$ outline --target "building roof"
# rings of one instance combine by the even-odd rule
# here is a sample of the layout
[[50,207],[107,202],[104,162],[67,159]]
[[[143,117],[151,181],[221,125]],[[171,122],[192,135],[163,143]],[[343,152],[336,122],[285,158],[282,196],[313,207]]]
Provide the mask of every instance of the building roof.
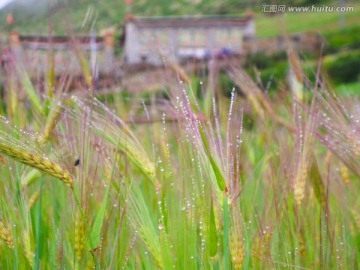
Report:
[[21,42],[25,42],[44,43],[55,43],[53,44],[60,43],[71,43],[75,41],[76,42],[81,44],[85,43],[85,44],[93,42],[100,43],[104,41],[103,37],[95,36],[94,36],[93,40],[92,37],[88,36],[77,36],[72,39],[71,37],[67,36],[55,36],[51,37],[43,35],[20,35],[19,37]]
[[245,16],[222,16],[218,15],[210,16],[195,16],[177,17],[173,16],[161,17],[129,17],[126,23],[130,22],[138,26],[143,27],[195,27],[204,26],[208,27],[213,26],[243,26],[249,23],[253,18],[252,14],[248,14]]
[[52,37],[40,35],[20,35],[19,38],[23,47],[28,49],[37,50],[47,50],[51,49],[60,50],[67,50],[75,44],[80,46],[84,50],[89,50],[93,49],[98,50],[103,48],[104,39],[103,37],[95,36],[93,38],[89,36],[77,36],[73,38],[66,36],[54,36]]

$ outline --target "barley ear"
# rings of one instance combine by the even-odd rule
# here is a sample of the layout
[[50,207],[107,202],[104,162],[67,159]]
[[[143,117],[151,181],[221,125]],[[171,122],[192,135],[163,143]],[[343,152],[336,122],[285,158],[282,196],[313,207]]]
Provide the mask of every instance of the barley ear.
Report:
[[138,231],[146,247],[152,255],[156,265],[161,269],[164,269],[162,260],[161,256],[161,252],[159,244],[159,242],[156,242],[152,241],[153,237],[152,235],[152,231],[148,228],[142,227],[140,227]]
[[81,215],[79,214],[78,214],[76,219],[75,226],[75,248],[76,256],[79,261],[81,260],[85,244],[85,226],[84,221]]
[[4,241],[9,248],[14,248],[13,241],[10,231],[4,224],[1,220],[0,223],[0,239]]
[[39,191],[35,191],[30,197],[28,201],[28,207],[29,209],[35,204],[39,197],[40,193]]
[[1,154],[0,157],[0,165],[5,165],[5,159]]
[[339,168],[339,173],[342,181],[345,186],[348,187],[350,186],[350,182],[349,169],[344,165]]
[[58,104],[53,105],[51,109],[47,118],[43,133],[43,138],[42,142],[44,143],[47,142],[50,136],[50,132],[52,131],[55,126],[57,121],[61,114],[61,108],[60,103],[56,103]]
[[296,175],[294,189],[295,200],[298,206],[300,206],[302,201],[304,197],[306,180],[308,172],[306,161],[301,161]]
[[26,231],[24,231],[23,234],[23,238],[24,254],[30,265],[31,266],[33,266],[34,253],[33,252],[31,249],[31,245],[29,233]]
[[230,230],[230,236],[229,243],[231,259],[234,267],[234,269],[238,270],[242,269],[242,265],[244,258],[244,249],[243,238],[241,222],[241,218],[240,213],[233,218],[233,219],[231,223]]
[[31,169],[26,175],[22,177],[21,183],[21,187],[24,188],[28,186],[29,186],[35,182],[39,179],[40,179],[41,173],[39,170],[35,169]]
[[25,149],[6,145],[2,142],[0,142],[0,152],[12,158],[17,161],[30,166],[38,169],[43,172],[52,176],[64,182],[68,186],[72,188],[73,184],[73,180],[68,171],[63,169],[57,164],[45,157],[44,157],[37,153],[32,153]]

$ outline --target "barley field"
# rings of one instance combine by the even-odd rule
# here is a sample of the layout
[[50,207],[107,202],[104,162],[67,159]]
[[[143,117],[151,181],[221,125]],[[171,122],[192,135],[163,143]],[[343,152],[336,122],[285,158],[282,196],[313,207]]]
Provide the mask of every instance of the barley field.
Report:
[[356,95],[338,95],[332,88],[331,79],[321,75],[321,68],[314,70],[315,80],[310,82],[302,73],[302,64],[295,54],[289,53],[288,62],[292,72],[287,84],[274,93],[264,92],[247,72],[235,63],[226,69],[234,84],[226,96],[216,86],[216,77],[212,71],[201,80],[180,72],[174,72],[164,69],[164,78],[169,80],[169,85],[162,93],[126,94],[116,87],[105,94],[94,90],[90,80],[83,82],[83,88],[78,91],[69,91],[68,77],[64,75],[57,85],[50,79],[46,88],[41,90],[20,67],[8,73],[2,97],[0,127],[0,269],[359,269],[360,189],[360,100]]

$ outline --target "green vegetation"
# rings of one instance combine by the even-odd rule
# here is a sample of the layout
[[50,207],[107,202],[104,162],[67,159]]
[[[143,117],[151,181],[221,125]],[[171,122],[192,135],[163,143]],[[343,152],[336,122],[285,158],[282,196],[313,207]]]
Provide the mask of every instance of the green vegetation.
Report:
[[338,54],[336,57],[332,57],[329,61],[325,63],[325,68],[326,66],[329,76],[337,83],[342,83],[358,81],[360,78],[360,50],[354,51]]
[[[292,33],[308,31],[319,31],[323,33],[341,28],[339,27],[340,14],[336,12],[325,12],[321,13],[315,12],[299,12],[297,13],[286,13],[282,16],[267,16],[262,13],[256,13],[255,19],[256,25],[256,34],[259,36],[269,36],[281,34],[285,31],[289,33]],[[348,6],[353,6],[355,11],[344,13],[344,21],[346,26],[355,25],[359,26],[360,22],[360,4],[357,2],[348,3]],[[332,5],[337,6],[339,2],[337,2]]]
[[360,49],[360,38],[358,34],[360,31],[360,25],[358,24],[356,25],[348,26],[338,30],[327,31],[324,36],[325,36],[327,43],[325,50],[326,55],[327,54],[333,54],[342,51],[354,49]]
[[[359,52],[360,46],[358,33],[360,29],[359,25],[350,25],[343,28],[333,30],[325,32],[323,36],[325,41],[322,57],[322,69],[332,78],[334,83],[344,86],[359,80],[360,60],[360,56]],[[263,85],[270,83],[270,89],[274,90],[278,89],[279,85],[286,83],[286,75],[288,74],[289,66],[287,60],[286,52],[280,52],[272,55],[268,55],[264,53],[260,53],[247,56],[245,68],[255,78],[255,74],[254,67],[260,74],[260,78]],[[313,81],[315,80],[316,70],[320,60],[312,54],[308,52],[299,52],[300,55],[304,62],[303,67],[306,77]]]
[[341,95],[359,95],[359,91],[360,83],[359,81],[357,82],[345,84],[338,84],[335,89],[338,94]]

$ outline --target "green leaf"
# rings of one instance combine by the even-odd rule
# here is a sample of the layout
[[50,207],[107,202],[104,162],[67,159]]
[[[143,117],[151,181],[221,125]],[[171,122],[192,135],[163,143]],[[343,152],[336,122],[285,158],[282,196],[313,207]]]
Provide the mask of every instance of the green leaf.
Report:
[[212,167],[215,174],[218,186],[221,191],[224,191],[226,187],[226,185],[225,180],[221,171],[217,164],[211,155],[209,155],[209,159]]
[[29,76],[25,71],[20,68],[18,68],[19,77],[20,77],[23,87],[24,90],[28,96],[30,100],[30,101],[34,107],[38,112],[38,113],[42,115],[43,113],[43,108],[41,104],[41,101],[31,81]]
[[216,227],[215,215],[214,214],[213,202],[211,199],[210,211],[210,215],[209,234],[209,242],[210,248],[209,253],[210,251],[210,256],[213,257],[217,254],[217,247],[218,241]]
[[101,205],[100,209],[98,211],[93,224],[90,235],[89,245],[92,249],[96,249],[100,244],[100,242],[101,230],[104,217],[107,203],[109,195],[110,186],[112,185],[108,184]]
[[205,148],[206,153],[209,159],[210,163],[215,175],[218,186],[221,191],[224,191],[226,187],[226,185],[225,180],[221,171],[216,162],[212,156],[210,152],[210,149],[208,144],[207,139],[204,132],[202,128],[199,123],[199,129],[201,138]]

